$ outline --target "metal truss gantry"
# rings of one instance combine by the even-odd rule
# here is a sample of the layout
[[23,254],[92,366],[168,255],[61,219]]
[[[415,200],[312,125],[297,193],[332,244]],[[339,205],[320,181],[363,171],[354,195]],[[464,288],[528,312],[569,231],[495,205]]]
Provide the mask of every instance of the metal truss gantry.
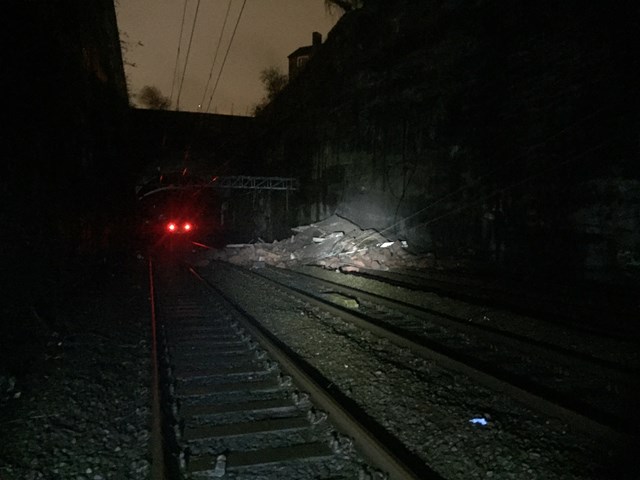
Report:
[[279,177],[241,176],[215,176],[209,179],[203,178],[194,179],[192,176],[188,181],[181,183],[170,183],[164,184],[160,183],[153,187],[150,184],[145,187],[140,186],[137,190],[140,199],[161,191],[176,190],[187,190],[211,188],[216,189],[238,189],[260,191],[283,191],[287,193],[290,191],[295,191],[299,189],[299,182],[297,178]]
[[296,178],[277,177],[241,176],[222,176],[218,177],[213,177],[211,181],[206,185],[202,185],[208,188],[221,188],[257,190],[280,190],[291,191],[298,190],[299,186],[299,182]]

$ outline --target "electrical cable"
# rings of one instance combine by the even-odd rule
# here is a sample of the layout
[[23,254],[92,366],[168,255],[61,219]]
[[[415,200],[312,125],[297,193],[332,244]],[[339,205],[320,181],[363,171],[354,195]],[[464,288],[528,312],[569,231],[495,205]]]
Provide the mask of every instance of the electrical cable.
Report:
[[[214,94],[216,90],[230,50],[232,44],[241,18],[246,4],[246,0],[244,0],[234,27],[225,55],[221,64],[219,73],[208,103],[206,108],[204,109],[204,113],[207,113],[211,103]],[[204,117],[201,117],[194,127],[191,137],[187,144],[185,154],[185,160],[191,147],[191,146],[199,135],[199,131],[204,127]],[[207,82],[207,87],[205,88],[204,97],[200,105],[204,104],[204,98],[206,98],[206,93],[212,73],[219,48],[221,44],[222,35],[226,24],[230,6],[231,4],[231,0],[229,1],[227,12],[218,44],[211,68],[209,79]]]
[[[437,217],[428,220],[419,224],[421,226],[427,226],[460,211],[477,204],[477,201],[489,199],[496,195],[513,189],[532,180],[542,176],[556,169],[574,162],[582,158],[586,155],[601,150],[612,142],[606,142],[590,148],[563,161],[552,165],[504,187],[493,191],[478,198],[473,199]],[[422,210],[412,215],[413,217],[422,211]]]
[[224,57],[215,83],[208,103],[205,112],[208,112],[211,102],[216,91],[230,50],[232,44],[246,4],[247,0],[243,0],[243,3],[241,8],[230,40]]
[[182,21],[179,38],[176,58],[172,80],[172,84],[170,96],[170,101],[173,101],[173,96],[177,75],[181,46],[183,34],[184,26],[186,15],[187,1],[189,0],[184,0],[184,4],[183,11]]
[[226,12],[222,27],[215,51],[209,74],[208,78],[203,94],[202,99],[199,105],[198,109],[200,110],[206,98],[206,94],[212,77],[214,67],[217,59],[223,36],[225,30],[229,15],[232,0],[229,0],[228,3]]
[[188,65],[189,58],[196,22],[197,20],[200,3],[201,0],[198,0],[191,29],[190,38],[188,46],[186,55],[184,68],[183,70],[180,84],[176,101],[176,110],[180,109],[179,108],[179,103],[183,85]]
[[[496,189],[486,194],[475,197],[464,203],[453,208],[436,217],[421,223],[415,226],[427,226],[467,208],[474,206],[480,201],[492,198],[496,195],[510,190],[565,165],[572,163],[587,154],[600,150],[614,141],[612,140],[588,149],[565,160],[542,169],[528,176],[510,184],[502,188]],[[429,209],[451,197],[470,188],[470,186],[463,186],[444,195],[423,208],[379,231],[380,235],[396,227],[401,223],[422,214]],[[529,152],[534,148],[539,147],[547,143],[552,139],[556,138],[578,126],[588,119],[595,117],[607,110],[607,108],[601,108],[550,136],[546,139],[529,148]],[[522,158],[526,154],[514,157],[498,168],[504,168],[504,166],[512,163],[515,159]],[[480,177],[478,181],[488,177],[495,172],[495,170]],[[368,234],[360,240],[359,245],[373,235]]]
[[[571,130],[579,125],[603,112],[606,108],[602,108],[577,121],[573,124],[551,135],[544,140],[528,147],[528,150],[531,151],[544,145],[551,140],[560,136],[564,133]],[[464,185],[444,195],[423,208],[407,219],[412,217],[419,213],[423,212],[441,203],[457,194],[461,193],[471,188],[469,185]],[[497,166],[493,169],[481,176],[476,180],[476,184],[487,178],[494,176],[498,171],[503,169],[517,160],[520,160],[527,155],[523,154],[512,157],[505,162]],[[397,226],[398,222],[384,230]],[[485,199],[483,197],[476,200]]]

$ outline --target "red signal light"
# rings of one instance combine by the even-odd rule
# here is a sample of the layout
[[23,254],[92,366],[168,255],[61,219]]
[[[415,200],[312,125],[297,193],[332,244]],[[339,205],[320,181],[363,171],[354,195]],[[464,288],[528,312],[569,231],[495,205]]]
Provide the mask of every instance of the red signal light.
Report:
[[172,221],[167,223],[165,227],[167,232],[171,234],[184,234],[192,232],[195,228],[195,225],[191,222],[187,221],[181,222],[183,221]]

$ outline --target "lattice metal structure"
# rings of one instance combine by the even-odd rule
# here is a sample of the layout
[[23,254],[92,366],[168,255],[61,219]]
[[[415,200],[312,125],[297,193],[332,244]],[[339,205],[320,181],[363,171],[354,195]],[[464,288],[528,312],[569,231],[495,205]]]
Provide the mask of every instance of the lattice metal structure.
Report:
[[203,185],[209,188],[224,188],[237,189],[260,190],[284,190],[289,191],[298,190],[299,186],[299,182],[296,178],[278,177],[237,176],[222,176],[218,177],[213,177],[210,183]]
[[260,191],[261,190],[272,190],[288,192],[298,190],[299,188],[299,182],[297,178],[280,177],[238,176],[215,176],[209,179],[189,177],[185,179],[178,177],[179,182],[169,183],[165,183],[161,182],[154,186],[152,185],[140,186],[135,190],[140,199],[161,191],[174,190],[200,189],[204,188],[227,189],[239,189]]

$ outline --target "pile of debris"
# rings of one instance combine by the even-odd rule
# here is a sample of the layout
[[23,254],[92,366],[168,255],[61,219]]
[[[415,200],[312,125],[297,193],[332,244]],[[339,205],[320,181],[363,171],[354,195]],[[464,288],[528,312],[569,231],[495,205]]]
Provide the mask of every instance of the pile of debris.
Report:
[[227,245],[224,249],[208,251],[207,260],[219,260],[250,267],[258,268],[267,264],[284,268],[290,268],[303,265],[314,265],[333,270],[356,271],[361,269],[384,270],[409,267],[418,268],[430,266],[433,261],[428,257],[416,257],[408,251],[406,242],[390,240],[375,230],[364,230],[346,219],[334,215],[320,222],[294,228],[295,234],[289,238],[271,243],[243,244]]

